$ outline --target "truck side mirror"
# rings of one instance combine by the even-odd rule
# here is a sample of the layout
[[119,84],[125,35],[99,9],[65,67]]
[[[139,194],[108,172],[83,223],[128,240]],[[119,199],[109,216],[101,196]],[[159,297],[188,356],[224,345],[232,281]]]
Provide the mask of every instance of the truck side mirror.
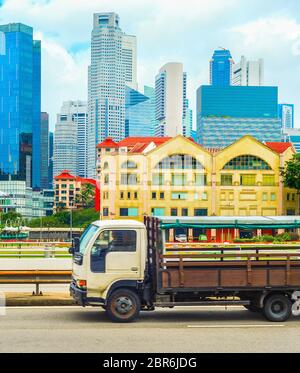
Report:
[[72,241],[72,245],[69,249],[69,253],[73,255],[79,252],[80,250],[80,239],[78,237],[74,237]]

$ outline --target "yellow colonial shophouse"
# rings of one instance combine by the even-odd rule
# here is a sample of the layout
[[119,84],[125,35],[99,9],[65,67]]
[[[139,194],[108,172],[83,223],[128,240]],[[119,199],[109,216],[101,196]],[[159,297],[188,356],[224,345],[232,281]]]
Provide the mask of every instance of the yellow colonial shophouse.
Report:
[[144,215],[167,216],[202,216],[206,215],[227,216],[255,216],[294,215],[299,213],[299,203],[296,191],[284,187],[280,172],[286,161],[291,158],[295,151],[290,143],[261,143],[250,136],[246,136],[224,149],[206,149],[181,135],[174,138],[128,138],[116,143],[109,139],[98,145],[98,174],[100,178],[102,215],[104,219],[131,218],[142,220]]

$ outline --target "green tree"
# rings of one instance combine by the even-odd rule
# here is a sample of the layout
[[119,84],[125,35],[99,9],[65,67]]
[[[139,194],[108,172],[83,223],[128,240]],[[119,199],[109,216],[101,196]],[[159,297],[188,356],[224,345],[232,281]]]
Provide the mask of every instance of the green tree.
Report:
[[299,195],[300,191],[300,154],[294,154],[291,160],[287,161],[284,168],[281,170],[281,174],[283,177],[285,186],[289,188],[296,189]]
[[83,185],[80,192],[75,198],[75,202],[76,204],[80,204],[83,208],[90,208],[94,207],[94,203],[95,189],[94,185],[87,183]]
[[13,211],[9,211],[9,212],[1,214],[0,219],[2,223],[11,222],[16,223],[14,222],[20,221],[21,218],[22,220],[22,215]]

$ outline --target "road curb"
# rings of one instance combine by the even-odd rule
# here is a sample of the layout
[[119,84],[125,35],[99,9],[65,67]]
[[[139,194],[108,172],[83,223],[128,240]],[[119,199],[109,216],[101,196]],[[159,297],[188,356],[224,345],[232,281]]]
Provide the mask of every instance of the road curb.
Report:
[[38,295],[38,296],[26,293],[5,293],[5,299],[7,307],[25,306],[23,307],[30,306],[72,306],[76,305],[75,301],[67,294],[55,294],[45,293],[42,295]]

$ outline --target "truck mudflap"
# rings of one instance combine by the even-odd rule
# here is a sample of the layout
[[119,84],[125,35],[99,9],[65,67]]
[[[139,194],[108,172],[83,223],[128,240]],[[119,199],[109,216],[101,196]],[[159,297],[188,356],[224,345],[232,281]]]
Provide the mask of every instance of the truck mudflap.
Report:
[[300,291],[295,291],[292,295],[291,299],[294,301],[292,308],[292,314],[295,316],[299,316],[300,314]]

